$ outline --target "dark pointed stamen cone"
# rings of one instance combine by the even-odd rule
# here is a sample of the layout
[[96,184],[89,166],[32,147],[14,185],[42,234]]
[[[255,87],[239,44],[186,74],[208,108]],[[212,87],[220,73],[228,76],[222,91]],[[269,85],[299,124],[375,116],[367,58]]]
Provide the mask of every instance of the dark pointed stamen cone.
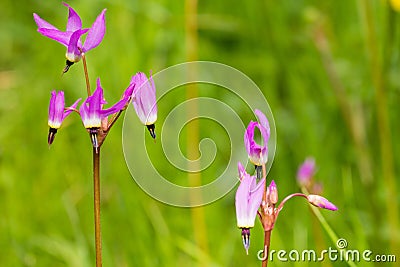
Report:
[[263,174],[262,173],[262,166],[255,165],[256,174],[256,178],[257,182],[261,179]]
[[250,246],[250,229],[248,228],[242,228],[242,232],[241,233],[242,237],[243,245],[246,251],[247,256],[248,255],[248,251]]
[[69,69],[69,68],[75,63],[68,60],[66,60],[66,65],[63,70],[63,73],[66,73]]
[[51,128],[49,128],[48,139],[48,144],[49,146],[53,143],[55,136],[57,132],[57,129],[49,127]]
[[89,131],[90,136],[92,143],[92,144],[96,151],[97,154],[98,151],[98,146],[99,148],[97,136],[98,130],[98,128],[90,128]]
[[146,126],[148,129],[150,133],[150,134],[154,140],[156,138],[155,129],[155,124],[150,124],[152,125],[146,125]]

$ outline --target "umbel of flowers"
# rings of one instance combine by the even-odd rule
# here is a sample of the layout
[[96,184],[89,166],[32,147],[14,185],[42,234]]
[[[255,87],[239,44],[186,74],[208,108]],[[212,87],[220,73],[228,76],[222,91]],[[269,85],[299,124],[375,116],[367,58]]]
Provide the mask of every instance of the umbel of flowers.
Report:
[[[104,97],[104,91],[99,77],[97,78],[96,89],[91,93],[90,82],[86,62],[86,53],[100,45],[105,35],[106,30],[105,21],[105,17],[106,9],[103,9],[97,17],[90,28],[83,28],[81,18],[73,8],[67,4],[63,3],[68,9],[68,18],[65,31],[60,30],[34,13],[33,17],[38,27],[38,32],[43,35],[58,42],[66,47],[66,65],[63,70],[65,74],[73,64],[83,60],[83,65],[87,96],[81,104],[81,98],[77,100],[70,106],[66,107],[65,104],[64,91],[60,91],[52,90],[49,107],[48,120],[49,131],[47,140],[49,146],[54,142],[57,131],[59,130],[65,118],[75,111],[80,117],[84,127],[88,131],[93,150],[94,205],[96,261],[96,267],[102,266],[101,249],[100,208],[100,174],[99,170],[100,154],[100,148],[109,132],[112,127],[126,108],[132,102],[136,112],[140,120],[148,129],[152,137],[156,138],[155,129],[155,123],[157,119],[156,91],[154,82],[150,74],[149,80],[144,73],[140,72],[132,76],[129,84],[122,94],[120,100],[113,105],[107,107],[107,103]],[[84,41],[81,38],[86,35]]]
[[[237,225],[241,230],[242,241],[247,254],[250,246],[250,231],[254,226],[255,220],[258,215],[264,230],[264,240],[266,257],[264,256],[263,266],[267,265],[271,231],[273,230],[277,218],[285,203],[291,198],[297,196],[305,198],[311,204],[317,207],[334,211],[338,208],[322,196],[312,194],[308,195],[301,193],[294,193],[284,198],[278,206],[278,192],[276,184],[273,179],[267,187],[266,181],[266,172],[265,165],[268,159],[268,143],[270,135],[270,129],[268,119],[261,111],[256,109],[254,112],[258,118],[258,122],[252,121],[249,124],[244,135],[244,142],[250,162],[255,165],[256,172],[256,176],[252,176],[246,172],[242,164],[238,161],[238,167],[240,183],[236,193],[235,204],[236,209]],[[307,180],[314,172],[314,163],[308,160],[305,165],[301,167],[298,176],[301,176],[303,180]],[[260,130],[262,142],[260,145],[254,138],[254,132],[256,128]]]

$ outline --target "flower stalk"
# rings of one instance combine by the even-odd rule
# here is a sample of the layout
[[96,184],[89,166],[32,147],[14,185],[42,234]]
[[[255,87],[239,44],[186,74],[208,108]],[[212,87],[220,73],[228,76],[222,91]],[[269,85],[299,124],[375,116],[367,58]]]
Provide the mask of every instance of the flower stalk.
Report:
[[101,209],[100,196],[100,147],[97,149],[93,147],[93,174],[94,196],[94,213],[95,235],[95,247],[96,263],[96,267],[102,267],[102,249],[101,232],[100,213]]
[[87,95],[89,96],[91,95],[90,82],[87,68],[87,64],[85,54],[82,54],[82,59],[84,71],[86,85]]

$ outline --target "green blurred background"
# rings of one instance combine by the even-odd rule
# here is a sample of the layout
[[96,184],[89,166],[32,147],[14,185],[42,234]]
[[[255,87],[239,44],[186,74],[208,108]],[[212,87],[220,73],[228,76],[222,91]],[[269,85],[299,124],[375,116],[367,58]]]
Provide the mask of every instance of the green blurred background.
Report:
[[[175,64],[197,59],[220,62],[238,69],[250,77],[263,91],[274,114],[277,131],[277,148],[274,162],[268,177],[277,181],[280,198],[299,190],[295,177],[298,165],[308,156],[314,156],[319,167],[315,179],[323,184],[323,195],[340,207],[338,212],[321,211],[338,236],[347,239],[349,249],[370,249],[376,254],[395,254],[400,261],[399,197],[397,193],[400,157],[399,136],[400,65],[399,14],[394,8],[398,1],[314,1],[310,0],[256,1],[185,1],[159,0],[67,1],[81,16],[85,27],[89,27],[101,10],[106,7],[107,33],[101,45],[87,54],[91,80],[100,75],[108,103],[116,102],[129,82],[131,75],[138,71],[156,72]],[[3,0],[0,4],[0,126],[0,266],[94,266],[94,251],[91,152],[90,143],[78,117],[74,114],[65,121],[50,149],[47,144],[47,114],[50,91],[54,89],[66,91],[66,104],[86,94],[81,62],[73,66],[67,74],[61,77],[65,51],[63,46],[38,34],[32,16],[33,12],[64,30],[68,10],[58,1],[17,1]],[[263,243],[263,231],[258,221],[252,231],[250,254],[246,256],[236,224],[234,201],[235,189],[217,202],[200,208],[190,209],[172,207],[158,202],[143,192],[132,179],[124,161],[121,140],[122,121],[118,121],[103,147],[101,165],[103,258],[104,266],[261,266],[256,256]],[[290,200],[281,213],[272,235],[271,249],[314,249],[318,251],[335,246],[318,222],[303,199]],[[315,263],[273,261],[269,266],[347,266],[344,261]],[[169,106],[161,106],[159,112],[167,112],[186,98],[184,93],[179,97],[169,97]],[[211,138],[226,150],[227,135],[221,129]],[[169,175],[185,181],[187,174],[173,169]],[[185,141],[181,146],[184,153],[199,144]],[[224,168],[225,159],[215,161],[212,171]],[[201,134],[210,132],[206,121],[199,124]],[[198,93],[220,98],[214,89]],[[388,263],[375,263],[376,266],[396,266]],[[375,266],[363,261],[359,266]],[[254,117],[249,116],[243,120],[245,124]],[[212,181],[214,177],[203,177],[204,181]]]

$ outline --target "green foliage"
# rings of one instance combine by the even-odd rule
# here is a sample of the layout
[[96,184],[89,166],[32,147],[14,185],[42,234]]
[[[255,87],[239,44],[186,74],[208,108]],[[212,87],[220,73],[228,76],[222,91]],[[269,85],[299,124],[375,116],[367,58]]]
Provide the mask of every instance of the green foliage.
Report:
[[[364,1],[372,7],[371,17],[366,16],[362,1],[288,1],[198,1],[198,59],[224,63],[237,68],[254,80],[263,91],[274,114],[277,130],[277,152],[269,177],[276,181],[281,199],[288,194],[299,191],[295,178],[298,165],[309,155],[315,156],[319,169],[315,178],[324,185],[323,195],[340,208],[338,212],[321,211],[336,233],[347,240],[351,249],[370,249],[375,253],[394,254],[400,245],[400,227],[393,231],[392,211],[387,207],[399,208],[399,195],[390,196],[390,189],[394,190],[390,178],[400,171],[399,122],[399,17],[385,1]],[[63,30],[67,10],[57,1],[15,1],[3,0],[0,5],[0,40],[2,51],[0,59],[0,180],[0,266],[93,266],[94,259],[93,212],[90,141],[76,113],[67,118],[50,149],[47,145],[47,109],[51,89],[65,90],[68,105],[86,93],[81,62],[73,66],[67,74],[61,77],[65,48],[37,33],[32,16],[34,11]],[[122,154],[121,133],[122,122],[118,121],[103,146],[101,164],[103,256],[104,266],[261,266],[255,255],[262,246],[263,231],[258,222],[251,233],[250,255],[246,256],[241,243],[240,231],[235,227],[234,190],[220,200],[201,209],[204,213],[208,249],[204,250],[196,242],[195,232],[196,222],[190,209],[171,207],[158,202],[142,191],[130,176]],[[186,61],[184,4],[170,0],[134,1],[69,1],[84,19],[84,27],[93,21],[102,8],[106,8],[107,33],[101,45],[87,54],[91,83],[100,75],[108,103],[114,103],[128,85],[131,75],[138,71],[159,71],[169,66]],[[320,251],[334,245],[302,199],[296,199],[285,206],[273,231],[271,244],[273,249],[313,249]],[[210,122],[202,121],[201,138],[211,136],[220,149],[229,150],[227,135]],[[169,174],[170,180],[185,183],[186,175],[166,165],[160,167]],[[220,155],[207,174],[220,173],[229,155]],[[160,113],[169,111],[185,98],[169,96],[169,106],[160,107]],[[383,130],[379,116],[379,108],[388,114],[389,131]],[[199,93],[224,100],[224,94],[205,90]],[[376,75],[381,76],[383,96],[377,93]],[[344,266],[344,262],[325,262],[325,266]],[[298,263],[294,266],[321,266],[321,263]],[[187,142],[184,129],[181,144],[184,152]],[[270,266],[288,266],[285,262],[273,261]],[[391,151],[381,157],[382,147],[388,146]],[[376,35],[369,39],[368,22]],[[379,106],[381,98],[386,99],[385,106]],[[247,116],[245,123],[254,117]],[[205,182],[214,180],[207,176]]]

